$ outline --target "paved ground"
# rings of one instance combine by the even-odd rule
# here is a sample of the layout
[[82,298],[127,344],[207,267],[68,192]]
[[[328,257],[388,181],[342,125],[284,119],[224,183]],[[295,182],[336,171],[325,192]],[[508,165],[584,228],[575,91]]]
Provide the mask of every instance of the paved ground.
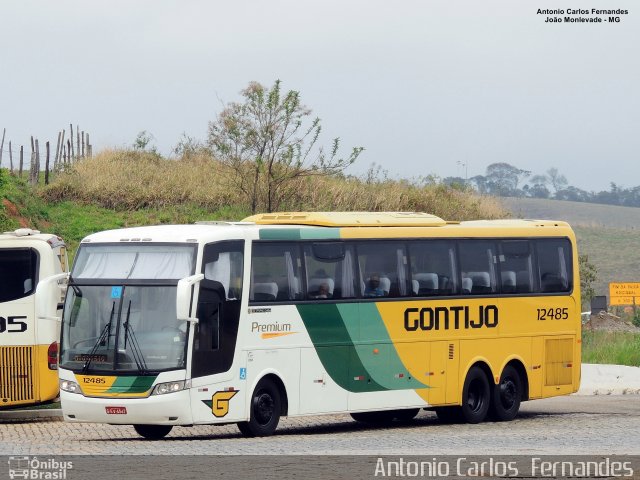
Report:
[[374,455],[417,455],[534,454],[581,455],[640,454],[640,399],[637,395],[573,396],[526,402],[518,418],[508,423],[485,423],[478,425],[441,425],[432,412],[422,412],[413,423],[386,428],[366,426],[355,422],[345,415],[283,419],[274,437],[251,439],[241,437],[235,425],[175,428],[164,441],[142,441],[131,427],[87,424],[71,424],[55,421],[0,424],[0,452],[10,455],[80,454],[115,455],[141,454],[158,455],[212,455],[281,454]]

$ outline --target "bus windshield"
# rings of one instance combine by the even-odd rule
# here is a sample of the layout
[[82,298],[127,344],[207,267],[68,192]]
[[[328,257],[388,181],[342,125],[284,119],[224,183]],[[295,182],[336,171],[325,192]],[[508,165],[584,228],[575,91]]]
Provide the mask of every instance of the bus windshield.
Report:
[[130,243],[121,244],[81,245],[73,269],[65,303],[60,349],[61,367],[83,372],[135,372],[142,373],[185,368],[187,322],[178,322],[176,316],[176,285],[178,280],[192,274],[195,262],[196,245],[167,245]]
[[61,340],[61,367],[80,372],[110,371],[143,373],[185,368],[186,342],[188,331],[188,322],[178,322],[176,318],[176,286],[88,286],[71,284],[68,292],[65,307]]

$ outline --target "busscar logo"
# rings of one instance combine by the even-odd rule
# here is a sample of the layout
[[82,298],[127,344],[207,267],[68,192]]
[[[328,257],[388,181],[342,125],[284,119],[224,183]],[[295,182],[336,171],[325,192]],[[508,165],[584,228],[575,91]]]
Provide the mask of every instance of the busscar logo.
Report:
[[8,460],[9,468],[9,475],[10,479],[17,479],[21,478],[26,479],[53,480],[63,480],[67,479],[67,471],[73,469],[73,462],[69,461],[59,461],[54,458],[40,459],[38,457],[18,456],[10,456]]

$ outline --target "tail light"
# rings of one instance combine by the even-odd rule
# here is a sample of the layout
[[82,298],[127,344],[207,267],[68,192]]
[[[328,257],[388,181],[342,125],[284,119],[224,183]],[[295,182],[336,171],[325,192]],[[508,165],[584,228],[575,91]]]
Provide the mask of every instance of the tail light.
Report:
[[58,366],[58,343],[53,341],[48,348],[47,357],[48,355],[48,368],[52,370],[57,370]]

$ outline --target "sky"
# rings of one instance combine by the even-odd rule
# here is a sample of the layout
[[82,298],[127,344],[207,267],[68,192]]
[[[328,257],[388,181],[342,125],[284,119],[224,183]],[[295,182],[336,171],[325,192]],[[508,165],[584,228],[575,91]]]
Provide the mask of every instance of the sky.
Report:
[[[73,124],[90,133],[94,150],[131,145],[140,131],[150,131],[160,152],[168,155],[184,133],[205,141],[208,123],[216,118],[225,103],[240,100],[240,92],[251,80],[270,86],[279,78],[283,89],[300,91],[302,102],[322,119],[324,146],[339,136],[345,156],[356,145],[366,149],[348,172],[360,176],[375,162],[393,178],[415,178],[428,175],[470,177],[485,174],[489,163],[505,162],[538,175],[554,167],[567,177],[570,184],[586,190],[608,190],[612,181],[623,187],[640,186],[640,6],[631,0],[533,0],[156,0],[4,0],[0,9],[0,129],[7,128],[2,165],[8,166],[8,142],[28,149],[30,134],[55,145],[58,131]],[[622,8],[630,11],[618,23],[586,24],[545,23],[537,8]]]

